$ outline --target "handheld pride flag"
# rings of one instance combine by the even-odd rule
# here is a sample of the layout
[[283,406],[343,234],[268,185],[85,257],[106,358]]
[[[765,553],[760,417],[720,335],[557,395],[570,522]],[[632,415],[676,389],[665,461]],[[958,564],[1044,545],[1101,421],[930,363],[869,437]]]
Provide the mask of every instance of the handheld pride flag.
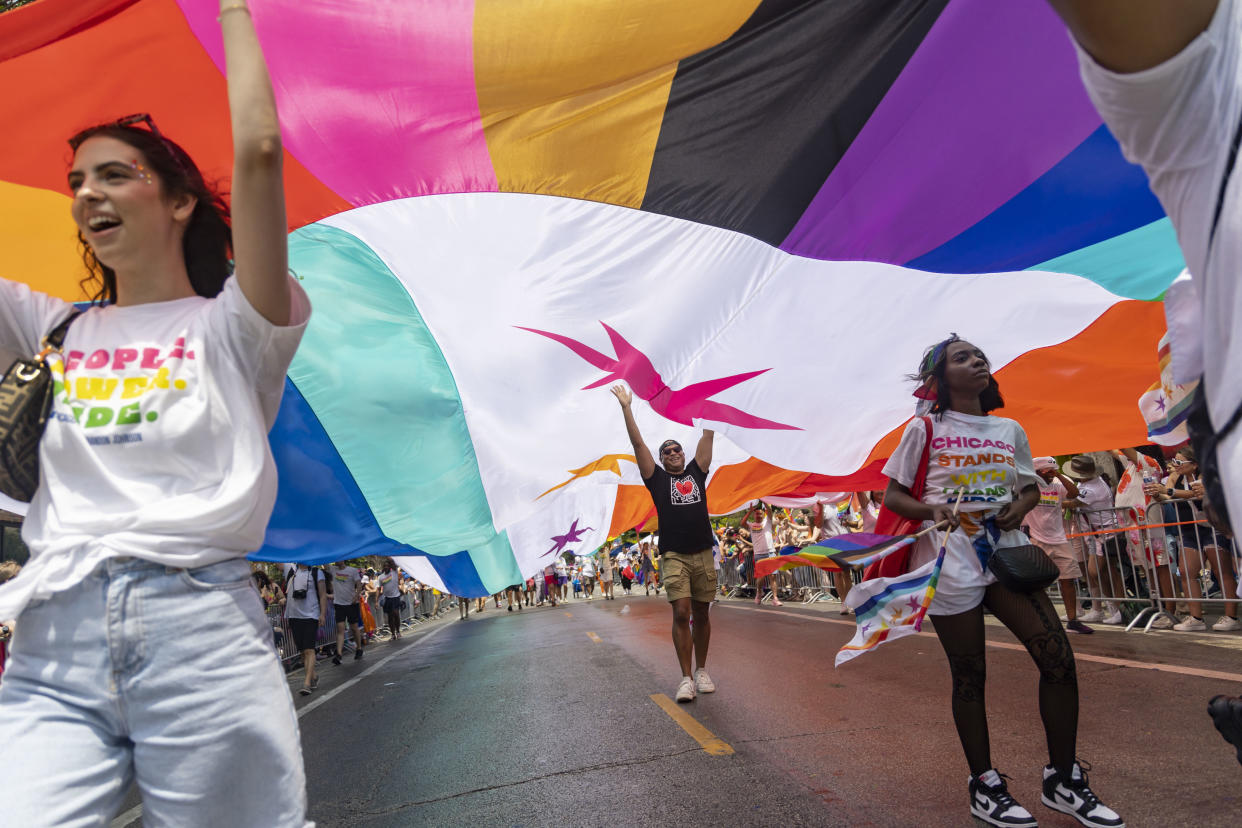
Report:
[[847,567],[862,567],[913,543],[922,533],[906,536],[869,533],[855,533],[827,538],[805,547],[786,546],[777,555],[759,561],[755,563],[756,577],[765,577],[777,571],[785,571],[801,566],[813,566],[826,571],[837,571]]
[[[853,588],[846,597],[845,604],[855,611],[856,629],[854,637],[838,651],[833,665],[837,667],[860,655],[874,650],[883,643],[919,632],[929,606],[934,597],[952,527],[948,527],[945,532],[936,558],[911,572],[891,578],[876,578],[862,583]],[[919,534],[939,528],[940,523]],[[954,510],[955,515],[960,503],[955,503]]]

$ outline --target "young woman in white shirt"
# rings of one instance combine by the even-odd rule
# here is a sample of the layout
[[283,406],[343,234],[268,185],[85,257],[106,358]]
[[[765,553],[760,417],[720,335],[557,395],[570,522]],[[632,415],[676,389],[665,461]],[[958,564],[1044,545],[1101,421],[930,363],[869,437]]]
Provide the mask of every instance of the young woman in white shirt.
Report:
[[[930,522],[946,522],[955,528],[947,537],[945,558],[929,614],[948,659],[953,681],[952,714],[970,770],[969,787],[972,815],[996,826],[1035,826],[1034,817],[1014,799],[992,762],[984,697],[986,668],[983,612],[985,607],[1025,645],[1039,670],[1039,708],[1045,731],[1050,761],[1043,771],[1043,803],[1098,828],[1117,828],[1125,823],[1097,799],[1075,757],[1078,717],[1078,691],[1075,662],[1068,638],[1045,591],[1019,594],[998,583],[987,567],[986,554],[975,547],[975,539],[986,532],[995,549],[1030,544],[1020,527],[1026,515],[1038,503],[1039,491],[1028,440],[1018,422],[989,414],[1004,404],[987,359],[980,349],[954,335],[927,349],[914,378],[920,385],[919,395],[931,400],[931,434],[925,490],[918,500],[910,493],[928,437],[922,418],[913,420],[883,470],[890,479],[883,504],[902,517]],[[917,544],[911,555],[912,569],[936,557],[941,532]]]
[[[145,822],[169,825],[302,826],[305,812],[305,781],[296,716],[244,556],[261,546],[276,494],[276,472],[267,439],[282,393],[285,374],[309,315],[309,303],[288,272],[281,136],[270,79],[244,0],[223,0],[220,8],[234,155],[230,207],[210,188],[186,151],[162,136],[149,116],[132,116],[87,129],[70,138],[69,205],[98,302],[72,323],[61,355],[49,358],[58,389],[40,451],[41,479],[22,529],[32,558],[19,576],[0,590],[0,618],[20,618],[0,698],[0,767],[4,767],[4,822],[14,825],[106,824],[134,781],[142,795]],[[72,309],[67,302],[0,279],[0,346],[28,354]]]

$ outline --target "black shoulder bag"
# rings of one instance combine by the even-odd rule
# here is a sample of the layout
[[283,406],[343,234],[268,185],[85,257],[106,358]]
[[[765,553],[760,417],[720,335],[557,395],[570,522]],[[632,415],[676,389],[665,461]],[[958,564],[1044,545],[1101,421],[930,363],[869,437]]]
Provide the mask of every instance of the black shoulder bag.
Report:
[[[1187,413],[1187,427],[1191,444],[1195,453],[1201,481],[1205,490],[1204,510],[1209,520],[1215,528],[1227,534],[1234,533],[1227,506],[1216,448],[1237,425],[1242,416],[1242,404],[1217,430],[1211,421],[1205,389],[1205,377],[1201,377]],[[1209,261],[1223,205],[1224,197],[1236,160],[1242,135],[1242,120],[1236,128],[1219,189],[1209,235],[1207,256]]]
[[54,385],[51,371],[45,359],[53,353],[59,353],[70,325],[81,313],[75,311],[62,321],[43,339],[40,351],[31,358],[20,358],[14,361],[0,382],[0,491],[16,500],[29,502],[38,488],[40,477],[38,451],[52,405]]

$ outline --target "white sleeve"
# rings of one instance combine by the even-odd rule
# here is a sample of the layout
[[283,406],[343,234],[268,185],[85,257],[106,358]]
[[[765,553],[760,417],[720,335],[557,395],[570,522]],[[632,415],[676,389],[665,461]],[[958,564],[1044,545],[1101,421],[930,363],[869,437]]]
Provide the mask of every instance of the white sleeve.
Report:
[[[42,338],[71,311],[70,304],[41,292],[33,291],[25,284],[0,278],[0,348],[28,357],[34,353]],[[0,372],[8,368],[6,363],[0,367]]]
[[269,427],[274,422],[284,385],[284,378],[306,328],[310,315],[310,302],[297,280],[289,276],[291,298],[290,323],[285,326],[274,325],[252,306],[235,278],[230,277],[208,310],[211,332],[222,344],[230,363],[256,385]]
[[1225,156],[1242,111],[1242,97],[1239,93],[1239,41],[1242,36],[1242,6],[1235,0],[1221,0],[1209,27],[1176,55],[1158,66],[1140,72],[1123,74],[1104,69],[1077,44],[1081,74],[1091,100],[1122,147],[1126,159],[1144,166],[1152,187],[1175,226],[1191,273],[1201,274],[1210,222]]
[[912,486],[919,469],[926,437],[926,428],[921,418],[914,418],[907,426],[897,447],[882,469],[883,474],[908,488]]

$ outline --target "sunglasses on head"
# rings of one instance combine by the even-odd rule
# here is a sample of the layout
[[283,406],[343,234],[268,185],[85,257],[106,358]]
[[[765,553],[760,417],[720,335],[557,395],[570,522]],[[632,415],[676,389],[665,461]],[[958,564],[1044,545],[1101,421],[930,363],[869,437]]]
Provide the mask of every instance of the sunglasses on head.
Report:
[[[108,127],[136,127],[140,125],[145,125],[146,129],[161,143],[181,172],[189,178],[188,171],[174,146],[162,133],[151,116],[147,113],[137,113],[117,119],[102,125]],[[82,139],[70,140],[71,148],[75,150],[82,143]]]

